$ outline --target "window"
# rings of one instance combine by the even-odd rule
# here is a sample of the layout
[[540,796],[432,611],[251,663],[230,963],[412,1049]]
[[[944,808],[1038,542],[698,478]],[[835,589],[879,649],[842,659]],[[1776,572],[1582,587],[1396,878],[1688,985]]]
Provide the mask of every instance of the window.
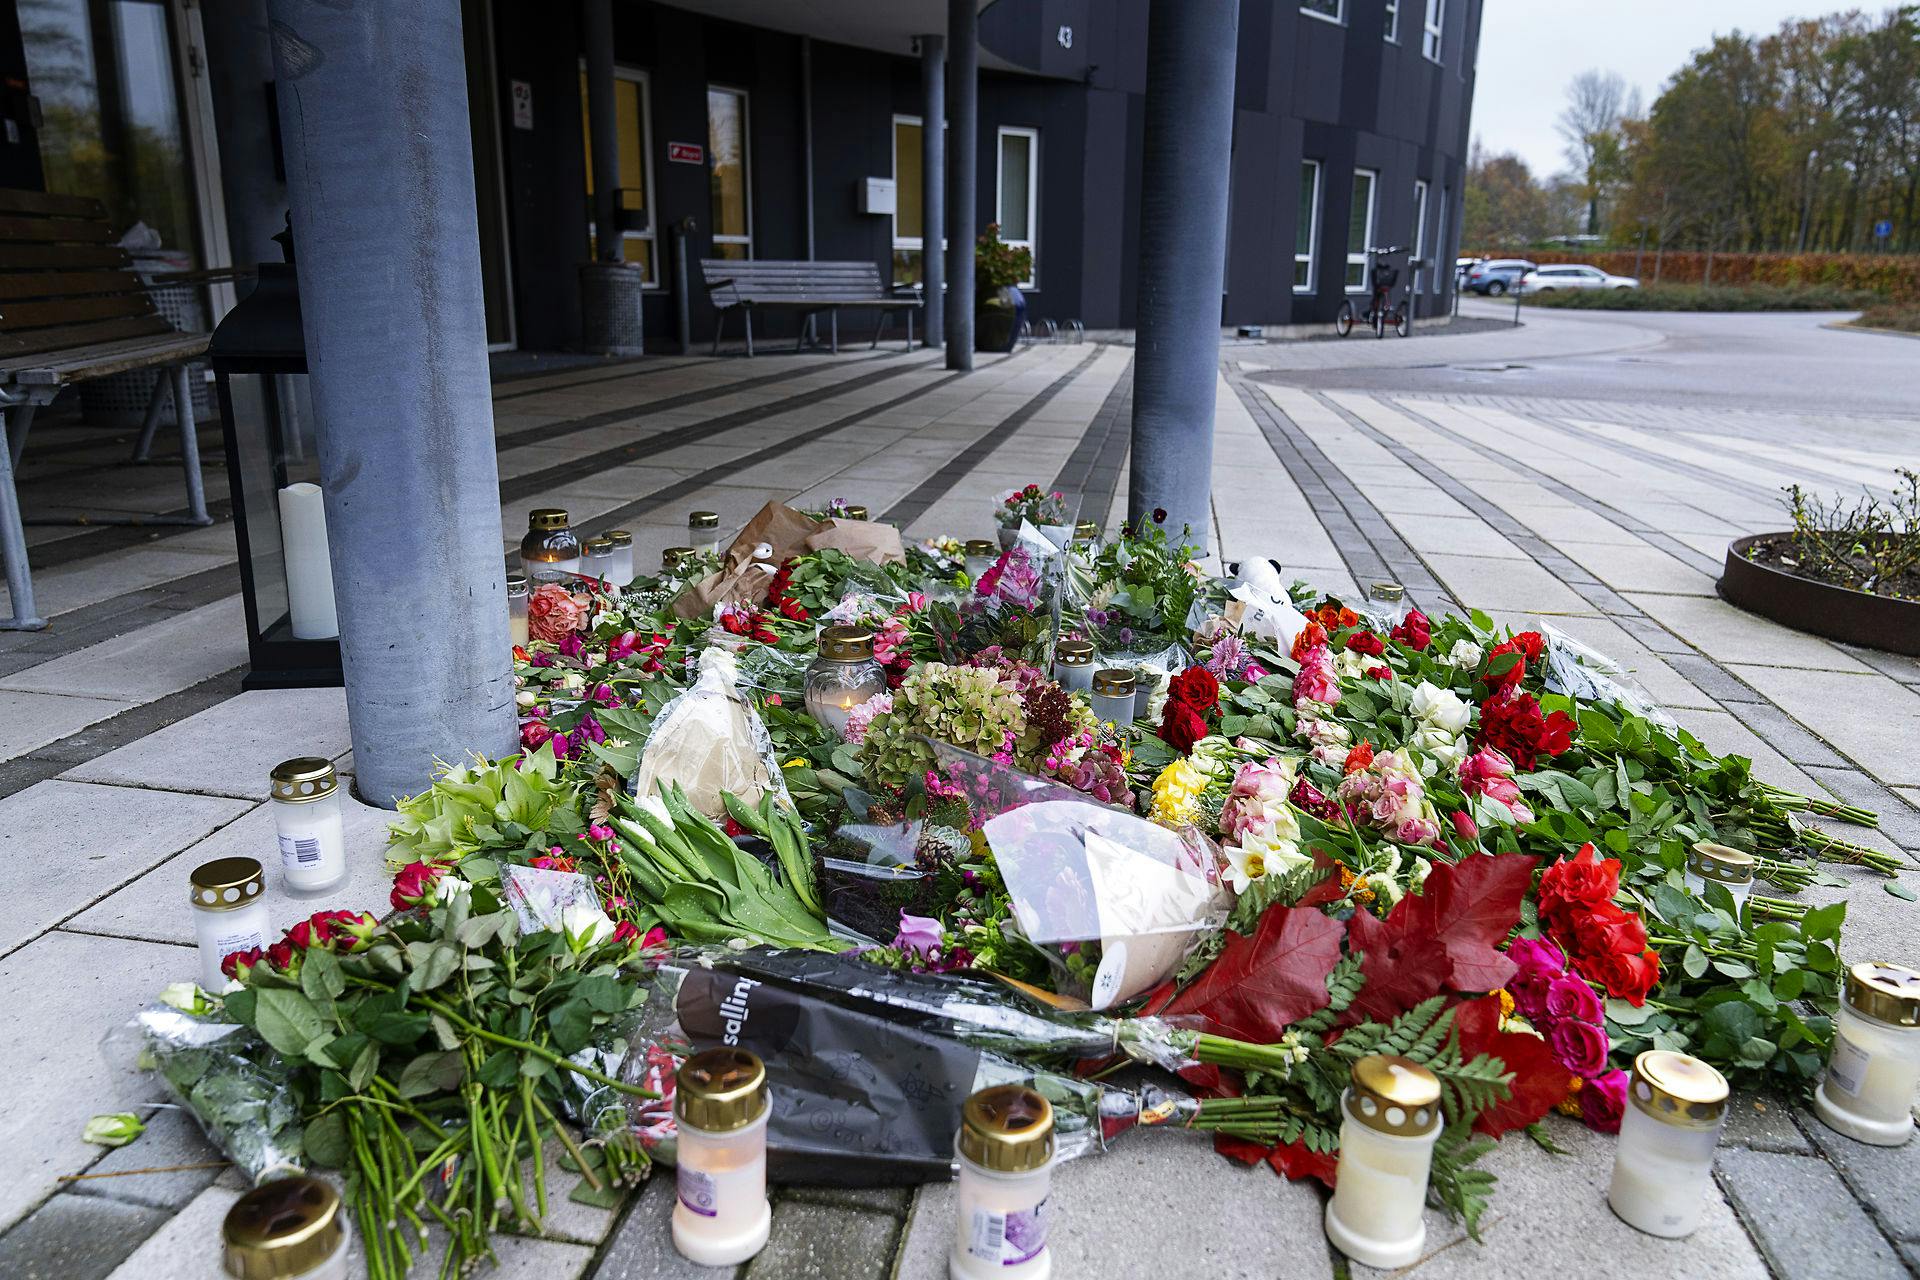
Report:
[[1344,23],[1344,0],[1301,0],[1300,12],[1332,23]]
[[1436,269],[1434,278],[1437,293],[1446,292],[1445,282],[1452,277],[1456,255],[1448,243],[1448,217],[1450,201],[1450,188],[1443,188],[1442,199],[1438,212],[1435,242],[1438,261],[1446,264],[1448,270],[1444,273]]
[[[647,78],[644,72],[616,69],[615,94],[618,169],[616,199],[622,223],[623,260],[641,265],[645,286],[656,286],[655,235],[651,214],[653,205],[649,95]],[[591,160],[591,130],[587,107],[586,72],[581,68],[581,94],[586,183],[590,209],[595,180]],[[588,230],[589,255],[593,254],[595,230],[590,220]]]
[[920,118],[896,115],[893,119],[893,174],[896,186],[896,210],[892,220],[892,283],[897,286],[910,286],[923,281],[923,126]]
[[1399,43],[1399,18],[1400,0],[1385,0],[1385,18],[1384,37],[1388,42]]
[[1354,172],[1346,247],[1345,288],[1350,292],[1366,292],[1368,288],[1367,272],[1368,262],[1366,250],[1372,243],[1374,231],[1376,172],[1357,168]]
[[1425,0],[1425,17],[1423,43],[1423,52],[1425,57],[1437,63],[1442,62],[1442,39],[1444,24],[1445,0]]
[[748,139],[748,96],[746,91],[709,86],[707,93],[709,135],[708,150],[712,210],[713,250],[718,258],[745,259],[752,258],[751,209]]
[[1320,227],[1320,162],[1303,159],[1301,166],[1293,273],[1293,289],[1300,293],[1312,293],[1316,285]]
[[1002,241],[1010,245],[1026,247],[1032,252],[1034,265],[1029,279],[1020,282],[1021,288],[1034,289],[1038,271],[1037,230],[1037,189],[1039,137],[1037,129],[1021,127],[1001,127],[998,132],[997,220]]
[[[1409,242],[1412,247],[1412,257],[1417,260],[1426,258],[1426,230],[1429,184],[1424,180],[1416,180],[1414,186],[1414,219],[1412,236]],[[1411,286],[1411,294],[1416,297],[1423,291],[1425,275],[1423,269],[1415,268]]]

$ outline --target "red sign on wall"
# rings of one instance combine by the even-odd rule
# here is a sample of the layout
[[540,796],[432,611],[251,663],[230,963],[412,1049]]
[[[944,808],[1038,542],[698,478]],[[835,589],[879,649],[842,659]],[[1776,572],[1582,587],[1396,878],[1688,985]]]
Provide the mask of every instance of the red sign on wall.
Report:
[[699,165],[704,163],[704,148],[699,144],[684,142],[668,142],[667,155],[670,162]]

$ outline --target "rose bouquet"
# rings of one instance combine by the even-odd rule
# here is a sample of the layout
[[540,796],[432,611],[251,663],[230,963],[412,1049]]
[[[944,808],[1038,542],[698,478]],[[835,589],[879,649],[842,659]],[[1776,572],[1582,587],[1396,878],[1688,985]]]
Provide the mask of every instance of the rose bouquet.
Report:
[[999,528],[1015,530],[1024,522],[1043,529],[1050,527],[1057,528],[1070,525],[1072,517],[1064,495],[1058,491],[1043,491],[1038,484],[1030,484],[1004,492],[996,497],[995,519]]

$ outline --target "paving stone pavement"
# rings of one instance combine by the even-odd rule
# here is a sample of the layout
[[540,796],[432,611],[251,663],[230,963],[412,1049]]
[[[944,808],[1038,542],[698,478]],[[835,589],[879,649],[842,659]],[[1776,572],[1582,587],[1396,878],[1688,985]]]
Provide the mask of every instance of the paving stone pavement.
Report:
[[[1513,624],[1552,625],[1624,661],[1650,693],[1713,748],[1750,753],[1761,776],[1880,810],[1880,831],[1847,834],[1913,859],[1920,846],[1920,662],[1795,634],[1726,605],[1711,592],[1725,539],[1778,524],[1772,491],[1794,481],[1831,493],[1878,482],[1919,453],[1920,419],[1876,409],[1849,415],[1842,396],[1817,410],[1638,394],[1634,360],[1662,358],[1665,321],[1536,316],[1523,328],[1422,341],[1227,348],[1218,385],[1214,519],[1206,551],[1220,562],[1264,554],[1334,594],[1390,577],[1428,608],[1480,607]],[[31,542],[48,632],[0,634],[0,839],[20,900],[0,932],[0,996],[17,1029],[0,1047],[14,1102],[0,1111],[0,1276],[89,1280],[216,1275],[215,1225],[242,1186],[230,1169],[61,1181],[62,1177],[218,1160],[191,1124],[100,1042],[162,984],[192,971],[185,870],[208,857],[272,848],[265,769],[285,755],[326,754],[352,772],[339,691],[239,692],[240,642],[231,526],[208,530],[35,527]],[[642,563],[685,538],[685,511],[706,506],[737,525],[768,499],[860,501],[905,521],[911,534],[983,532],[992,495],[1020,481],[1050,479],[1095,520],[1113,521],[1125,503],[1131,348],[1094,344],[1031,347],[958,377],[933,352],[562,363],[496,382],[503,552],[517,543],[530,506],[566,505],[583,528],[631,527]],[[1617,1222],[1603,1205],[1611,1140],[1552,1117],[1556,1156],[1516,1134],[1487,1159],[1502,1182],[1478,1244],[1436,1213],[1416,1276],[1885,1276],[1920,1268],[1920,1146],[1886,1151],[1840,1139],[1787,1099],[1737,1100],[1703,1231],[1686,1242],[1654,1241]],[[1221,1160],[1197,1134],[1149,1130],[1056,1173],[1058,1275],[1238,1277],[1368,1275],[1326,1246],[1319,1191]],[[777,1189],[774,1243],[741,1269],[692,1268],[667,1242],[671,1178],[658,1178],[616,1212],[557,1208],[545,1239],[502,1240],[499,1275],[552,1277],[914,1280],[943,1274],[952,1188]],[[126,460],[126,440],[48,419],[39,424],[21,476],[27,511],[160,512],[178,496]],[[1914,908],[1881,891],[1877,877],[1843,867],[1851,901],[1846,954],[1914,957]],[[325,903],[273,898],[288,920],[323,905],[377,908],[385,897],[382,814],[355,803],[347,808],[353,878]],[[1524,361],[1542,384],[1558,362],[1578,371],[1577,392],[1518,395],[1477,387],[1475,366]],[[147,1137],[110,1154],[78,1141],[89,1114],[126,1107],[150,1116]],[[1853,337],[1894,361],[1912,357],[1896,340]],[[1792,364],[1796,330],[1781,326],[1777,362]],[[1741,319],[1742,360],[1767,326]],[[1438,354],[1460,377],[1418,372]],[[217,431],[202,450],[217,471]]]

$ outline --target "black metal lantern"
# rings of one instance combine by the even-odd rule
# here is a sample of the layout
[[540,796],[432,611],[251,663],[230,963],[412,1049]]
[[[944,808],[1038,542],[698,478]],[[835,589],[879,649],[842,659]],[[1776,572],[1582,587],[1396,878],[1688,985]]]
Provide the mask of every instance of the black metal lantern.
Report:
[[220,405],[246,617],[251,671],[242,683],[245,688],[325,687],[343,684],[338,632],[318,489],[320,471],[299,297],[289,234],[281,233],[288,262],[260,265],[258,284],[215,328],[208,348]]

